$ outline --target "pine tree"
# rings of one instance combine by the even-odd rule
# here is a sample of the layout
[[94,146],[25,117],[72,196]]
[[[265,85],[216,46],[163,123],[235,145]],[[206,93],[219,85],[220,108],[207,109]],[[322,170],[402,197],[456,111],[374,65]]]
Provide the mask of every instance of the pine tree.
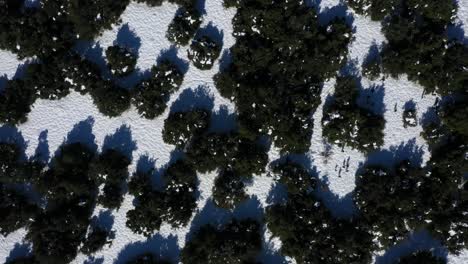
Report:
[[255,220],[249,219],[239,221],[235,220],[218,229],[210,225],[202,226],[194,235],[192,239],[187,242],[181,253],[181,261],[184,263],[201,263],[218,264],[225,263],[229,264],[242,263],[255,263],[255,260],[262,247],[262,242],[260,232],[260,226]]
[[156,66],[153,67],[151,71],[151,77],[149,80],[145,80],[136,87],[133,97],[133,102],[141,116],[149,119],[153,119],[163,113],[167,106],[166,104],[169,99],[169,96],[179,88],[183,80],[183,74],[174,64],[166,60],[161,62]]
[[357,101],[359,93],[357,82],[353,77],[338,77],[336,83],[333,101],[324,108],[324,114],[322,119],[323,129],[323,135],[330,142],[342,146],[349,146],[364,152],[372,151],[383,145],[383,131],[385,120],[380,116],[376,115],[364,108],[358,106]]
[[106,56],[108,64],[108,67],[112,74],[118,77],[124,77],[130,75],[135,69],[137,61],[137,58],[129,49],[115,45],[107,48],[106,52]]
[[221,44],[217,42],[208,36],[200,36],[193,40],[188,51],[188,57],[196,67],[202,70],[208,70],[212,68],[216,60],[219,56],[221,52],[222,48]]

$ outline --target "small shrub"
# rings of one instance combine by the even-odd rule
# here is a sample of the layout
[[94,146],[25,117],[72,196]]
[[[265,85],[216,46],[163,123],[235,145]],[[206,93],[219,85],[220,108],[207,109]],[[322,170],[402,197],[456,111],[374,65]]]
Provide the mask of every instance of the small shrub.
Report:
[[202,70],[207,70],[212,68],[216,59],[218,58],[220,54],[222,49],[221,45],[209,37],[207,36],[202,36],[193,40],[188,51],[188,57],[196,67]]
[[118,77],[124,77],[130,75],[135,69],[137,61],[137,57],[129,50],[123,47],[115,45],[107,48],[106,55],[108,63],[108,67],[112,74]]

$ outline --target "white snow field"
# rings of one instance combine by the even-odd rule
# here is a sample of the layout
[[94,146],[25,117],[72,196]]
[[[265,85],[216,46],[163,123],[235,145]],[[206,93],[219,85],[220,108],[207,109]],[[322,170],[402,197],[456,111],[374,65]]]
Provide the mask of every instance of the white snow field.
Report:
[[[164,114],[153,120],[142,119],[133,107],[117,118],[109,118],[102,115],[93,104],[91,98],[74,93],[59,101],[37,100],[27,122],[17,127],[27,145],[27,155],[33,155],[46,134],[50,153],[54,153],[67,137],[75,140],[94,141],[100,149],[106,137],[113,134],[119,129],[128,127],[131,131],[131,140],[135,142],[136,148],[132,153],[133,161],[130,167],[130,174],[135,170],[140,157],[146,156],[153,161],[156,169],[164,168],[174,154],[174,146],[165,144],[161,136],[163,124],[172,106],[181,108],[192,103],[205,106],[212,104],[220,129],[225,129],[233,122],[229,115],[235,112],[235,105],[219,95],[213,83],[213,77],[219,70],[219,60],[212,70],[201,71],[190,64],[180,90],[172,95]],[[259,216],[266,205],[275,179],[268,174],[256,176],[247,190],[254,198],[231,213],[217,208],[209,201],[216,172],[207,174],[199,174],[199,192],[198,209],[193,216],[194,221],[179,229],[173,229],[168,225],[163,224],[159,233],[149,239],[131,232],[125,225],[127,211],[133,208],[133,196],[127,195],[120,209],[110,212],[113,217],[113,229],[117,231],[113,242],[90,258],[81,254],[72,263],[120,263],[147,250],[176,261],[179,252],[185,243],[186,235],[194,228],[208,222],[219,223],[231,217]],[[403,76],[399,79],[388,78],[384,81],[371,81],[363,77],[362,85],[366,95],[362,99],[362,104],[371,101],[376,112],[383,113],[386,121],[383,151],[367,158],[371,162],[390,162],[407,158],[423,164],[430,158],[426,143],[420,135],[421,126],[404,128],[402,118],[405,104],[411,101],[416,105],[419,120],[430,111],[436,100],[436,96],[424,95],[421,87]],[[328,95],[333,94],[334,78],[325,83],[322,93],[322,104],[314,114],[314,128],[311,148],[305,157],[297,157],[301,162],[317,172],[322,182],[323,198],[336,215],[351,215],[353,210],[350,196],[355,187],[355,173],[366,160],[365,155],[356,150],[334,146],[323,141],[321,123],[323,103]],[[98,55],[115,41],[122,27],[126,27],[138,37],[140,43],[137,67],[142,71],[148,70],[157,63],[158,56],[176,56],[188,63],[186,47],[174,48],[164,35],[178,7],[167,2],[158,8],[132,2],[122,16],[122,23],[103,33],[92,47],[84,47],[83,51],[90,56]],[[380,23],[370,21],[367,17],[359,16],[347,10],[349,16],[353,16],[354,40],[350,45],[349,63],[358,69],[373,43],[379,46],[386,40],[381,31]],[[232,34],[231,20],[237,10],[224,8],[221,0],[206,0],[202,28],[208,25],[216,28],[222,33],[224,52],[236,42]],[[385,252],[375,252],[375,263],[389,263],[399,256],[415,249],[434,248],[438,251],[443,251],[440,245],[423,234],[415,234],[402,244]],[[25,230],[21,229],[6,237],[0,236],[0,262],[4,262],[10,254],[22,254],[28,251],[28,246],[23,245]],[[15,55],[6,51],[0,51],[0,77],[13,78],[27,61],[18,61]],[[295,263],[294,260],[281,258],[275,253],[282,244],[265,229],[265,251],[262,256],[264,263]],[[325,19],[341,5],[340,0],[311,0],[320,5],[321,19]],[[468,31],[468,0],[459,0],[459,24]],[[468,250],[458,255],[447,255],[450,264],[468,264]],[[269,154],[270,162],[279,158],[279,149],[272,148]],[[94,215],[105,213],[105,209],[97,207]],[[0,128],[0,137],[5,132],[12,129]],[[411,153],[420,153],[414,158]]]

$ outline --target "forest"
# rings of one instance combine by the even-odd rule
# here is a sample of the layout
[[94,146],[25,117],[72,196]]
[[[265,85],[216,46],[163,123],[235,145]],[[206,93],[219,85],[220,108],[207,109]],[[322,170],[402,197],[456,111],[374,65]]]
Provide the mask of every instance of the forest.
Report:
[[[236,10],[232,20],[234,45],[227,47],[230,58],[218,71],[218,62],[224,58],[224,43],[208,32],[203,23],[204,12],[197,0],[166,0],[178,8],[164,36],[176,48],[186,47],[188,63],[200,71],[216,71],[213,81],[216,91],[235,106],[234,127],[226,131],[212,129],[219,118],[212,110],[197,106],[186,109],[173,109],[171,96],[180,93],[188,72],[173,58],[160,59],[133,87],[122,87],[122,80],[138,71],[138,51],[116,43],[102,51],[106,64],[104,68],[79,53],[74,47],[81,42],[91,42],[118,23],[131,0],[41,0],[38,5],[30,6],[23,0],[0,0],[0,49],[13,53],[19,59],[34,58],[32,63],[25,65],[23,76],[8,79],[0,90],[0,126],[14,128],[31,121],[29,116],[38,100],[59,101],[74,93],[89,96],[100,113],[109,118],[118,118],[128,111],[136,111],[139,117],[154,122],[164,116],[161,132],[146,131],[153,136],[160,132],[162,139],[177,155],[161,168],[139,166],[132,172],[133,157],[118,147],[101,147],[65,140],[48,161],[39,155],[28,156],[20,139],[0,136],[0,239],[21,230],[25,231],[24,243],[32,246],[24,256],[7,259],[6,263],[70,264],[81,254],[91,258],[113,243],[118,231],[97,221],[95,211],[99,207],[117,215],[125,199],[131,198],[133,208],[126,212],[123,226],[147,240],[157,237],[165,226],[175,229],[190,228],[176,259],[146,249],[120,263],[148,264],[155,263],[269,264],[261,258],[266,249],[265,232],[281,242],[277,254],[296,263],[345,264],[373,264],[377,252],[384,252],[400,245],[415,233],[424,232],[439,242],[446,254],[460,254],[468,249],[468,47],[466,40],[452,38],[448,32],[454,26],[458,5],[453,1],[419,0],[346,0],[348,14],[357,14],[380,24],[386,41],[357,66],[362,74],[345,70],[355,31],[348,17],[336,16],[326,21],[320,20],[320,9],[303,1],[273,0],[223,0],[223,7]],[[418,120],[416,108],[405,109],[401,116],[404,128],[420,126],[431,158],[424,164],[416,164],[408,159],[396,160],[391,164],[366,161],[355,174],[356,187],[350,195],[350,204],[356,211],[348,217],[337,217],[321,195],[324,184],[317,171],[299,161],[313,148],[314,114],[320,111],[323,140],[343,150],[349,148],[369,156],[383,150],[386,116],[362,104],[364,78],[373,80],[404,77],[423,87],[422,94],[440,97],[432,120]],[[202,178],[211,173],[215,175],[209,198],[215,208],[230,216],[255,198],[248,189],[256,177],[266,174],[283,193],[283,197],[271,200],[258,217],[231,217],[221,224],[203,223],[196,225]],[[396,258],[394,263],[448,264],[447,258],[430,249],[418,249]],[[165,4],[165,0],[135,0],[154,8]],[[331,95],[321,98],[324,85],[334,79]],[[271,149],[278,149],[279,159],[271,159]]]

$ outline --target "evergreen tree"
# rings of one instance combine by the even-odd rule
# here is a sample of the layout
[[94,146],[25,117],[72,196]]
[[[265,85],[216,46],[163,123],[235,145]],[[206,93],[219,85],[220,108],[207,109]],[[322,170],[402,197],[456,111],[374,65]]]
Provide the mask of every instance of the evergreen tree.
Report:
[[244,190],[245,185],[243,181],[245,179],[239,176],[239,174],[231,170],[227,169],[220,172],[214,183],[213,192],[213,202],[219,207],[226,209],[234,209],[238,205],[247,199],[248,197]]
[[36,188],[49,200],[55,200],[59,202],[78,199],[90,199],[95,195],[96,189],[96,184],[95,180],[89,177],[89,166],[94,157],[94,153],[87,147],[80,143],[73,143],[61,146],[58,152],[59,154],[52,159],[49,170],[47,170],[38,182]]
[[199,11],[193,6],[189,6],[185,7],[181,7],[177,12],[173,20],[169,26],[166,35],[167,38],[172,42],[182,46],[188,45],[190,39],[194,37],[196,32],[200,26],[202,21],[201,15]]
[[324,137],[328,139],[329,142],[334,143],[340,146],[348,146],[361,150],[359,151],[367,152],[375,150],[383,144],[383,132],[385,121],[382,117],[374,114],[368,110],[358,106],[357,101],[359,92],[356,80],[351,77],[338,77],[336,82],[334,98],[332,102],[324,108],[324,115],[322,119]]
[[153,119],[163,113],[167,106],[166,104],[170,95],[178,89],[182,83],[183,79],[183,73],[174,65],[166,60],[161,62],[156,66],[153,67],[151,71],[151,79],[143,81],[135,90],[133,97],[133,102],[141,116],[149,119]]
[[165,182],[165,186],[163,190],[157,190],[152,187],[150,173],[137,172],[132,178],[129,184],[129,193],[135,196],[137,203],[134,209],[127,212],[127,220],[126,224],[133,232],[149,236],[159,229],[162,222],[166,222],[170,224],[175,228],[188,223],[196,206],[195,192],[197,187],[197,179],[195,170],[186,161],[180,160],[168,167],[163,176]]
[[3,91],[0,91],[0,123],[17,124],[26,122],[27,118],[27,114],[31,111],[31,106],[35,101],[35,94],[34,90],[30,87],[25,85],[24,81],[14,79],[16,80],[9,80],[6,87]]
[[60,99],[68,95],[71,87],[68,82],[64,81],[62,73],[62,69],[56,59],[47,59],[38,64],[32,64],[27,66],[26,70],[25,79],[25,85],[34,88],[35,93],[37,97],[41,99],[56,100]]
[[221,134],[217,133],[207,133],[195,138],[187,151],[187,157],[190,162],[198,172],[205,173],[220,168],[226,167],[235,154],[237,146],[237,138],[231,133],[225,133]]
[[362,173],[358,175],[354,199],[357,207],[362,217],[368,226],[372,229],[381,245],[385,248],[389,247],[406,238],[409,233],[423,224],[421,217],[422,210],[419,191],[419,187],[422,183],[425,177],[426,173],[422,168],[416,168],[411,166],[408,161],[403,161],[395,167],[395,173],[391,173],[387,169],[377,166],[372,166],[366,167]]
[[106,53],[107,60],[109,69],[111,73],[118,77],[124,77],[130,75],[135,69],[137,61],[137,57],[129,50],[126,48],[115,45],[107,48]]
[[39,263],[54,263],[52,264],[70,263],[76,256],[79,247],[84,240],[89,223],[89,217],[92,212],[91,204],[87,201],[82,201],[76,199],[69,202],[62,202],[56,205],[49,205],[48,208],[37,216],[31,226],[27,235],[27,239],[33,243],[33,253]]
[[115,117],[120,115],[124,112],[129,109],[131,101],[130,92],[123,88],[118,87],[110,81],[101,80],[94,89],[90,90],[90,94],[93,99],[94,103],[102,114],[111,117]]
[[175,145],[179,148],[185,148],[190,141],[194,138],[199,136],[208,129],[209,125],[210,125],[211,113],[205,110],[201,109],[195,109],[190,111],[184,112],[178,112],[170,113],[168,117],[164,123],[164,128],[162,132],[162,136],[164,141],[169,144]]
[[126,0],[115,1],[113,0],[102,0],[98,1],[90,0],[68,0],[63,3],[68,15],[68,19],[70,20],[79,36],[78,39],[85,40],[91,40],[98,35],[105,29],[111,29],[113,24],[120,22],[120,17],[126,8],[130,1]]
[[202,70],[208,70],[212,68],[216,60],[219,56],[221,52],[222,48],[221,44],[217,42],[208,36],[201,36],[193,40],[188,51],[188,57],[196,67]]
[[83,254],[89,255],[94,253],[102,249],[106,244],[110,244],[111,242],[109,239],[112,237],[113,233],[101,227],[97,226],[93,227],[89,234],[87,236],[85,241],[80,250]]
[[124,189],[124,185],[128,177],[128,167],[131,162],[127,157],[118,151],[113,149],[108,149],[99,155],[90,166],[90,177],[100,183],[105,183],[102,192],[98,197],[98,202],[105,207],[112,209],[118,209],[123,201]]
[[197,263],[218,264],[225,263],[229,264],[242,263],[255,263],[255,260],[262,247],[262,243],[260,231],[260,226],[256,221],[249,219],[239,221],[235,220],[218,229],[210,225],[202,226],[194,235],[192,239],[187,242],[181,253],[181,261],[184,263]]
[[448,104],[443,110],[441,117],[442,121],[447,127],[451,132],[457,133],[464,136],[464,137],[468,137],[468,100],[464,99],[461,99],[452,104]]
[[1,183],[0,184],[0,212],[2,216],[0,220],[0,235],[6,236],[11,233],[23,227],[28,227],[30,224],[32,219],[37,213],[39,211],[37,206],[28,199],[26,195],[20,192]]
[[86,235],[94,205],[97,191],[97,182],[89,177],[89,168],[95,154],[88,148],[80,143],[63,144],[53,159],[49,167],[35,184],[35,187],[39,190],[43,197],[47,201],[46,206],[35,218],[29,229],[26,237],[33,245],[33,254],[39,263],[69,263],[76,257],[79,247],[85,240]]

